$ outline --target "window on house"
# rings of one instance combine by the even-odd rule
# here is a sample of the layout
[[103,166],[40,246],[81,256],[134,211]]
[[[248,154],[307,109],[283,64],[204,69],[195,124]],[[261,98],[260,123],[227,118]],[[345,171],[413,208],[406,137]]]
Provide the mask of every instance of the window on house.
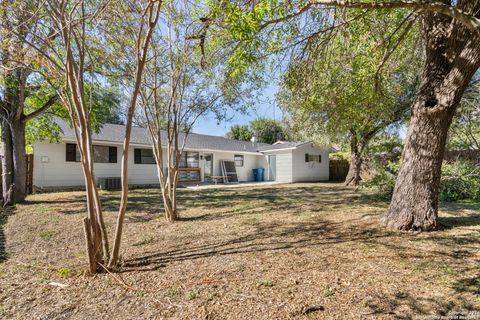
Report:
[[199,166],[199,153],[197,152],[182,152],[179,162],[178,167],[181,168],[198,168]]
[[243,167],[244,165],[244,156],[242,155],[234,155],[234,160],[236,168],[237,167]]
[[76,144],[66,144],[66,161],[69,162],[79,162],[80,160],[80,154],[77,147],[76,148]]
[[[108,146],[104,146],[94,145],[93,148],[93,161],[97,163],[117,163],[117,147]],[[66,144],[66,161],[71,162],[80,162],[81,159],[79,149],[76,144]]]
[[309,154],[305,154],[305,162],[317,162],[321,163],[321,155],[315,155]]
[[99,163],[117,163],[117,149],[116,147],[104,146],[93,146],[93,154],[94,162]]
[[154,155],[152,149],[134,149],[134,163],[137,164],[154,164],[156,163]]

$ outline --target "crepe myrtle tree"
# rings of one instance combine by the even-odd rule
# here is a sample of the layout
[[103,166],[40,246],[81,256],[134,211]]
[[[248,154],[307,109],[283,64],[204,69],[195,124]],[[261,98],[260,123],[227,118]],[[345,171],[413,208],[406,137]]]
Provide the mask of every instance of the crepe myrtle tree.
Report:
[[281,2],[276,0],[262,0],[254,3],[214,1],[211,15],[223,23],[233,39],[240,43],[232,59],[238,70],[235,75],[240,73],[269,52],[280,52],[299,43],[308,43],[309,39],[328,34],[338,26],[330,17],[336,12],[341,13],[343,8],[359,14],[366,10],[374,10],[399,12],[406,9],[418,16],[423,42],[423,52],[425,59],[416,91],[410,107],[411,116],[401,160],[399,172],[390,205],[381,220],[387,227],[400,230],[435,230],[438,226],[438,203],[441,168],[448,131],[454,115],[465,89],[480,65],[480,1],[473,0],[451,1],[368,1],[318,0]]
[[163,28],[158,30],[154,35],[154,43],[150,49],[148,62],[144,80],[141,87],[141,104],[152,142],[152,147],[157,169],[158,177],[162,193],[166,221],[172,223],[178,220],[179,215],[177,205],[177,186],[179,179],[179,169],[182,156],[188,136],[198,119],[207,114],[214,114],[220,120],[226,107],[235,100],[230,98],[233,91],[228,88],[229,84],[221,78],[222,58],[222,50],[217,43],[207,43],[203,41],[201,36],[204,31],[205,27],[201,20],[193,19],[193,11],[202,10],[191,3],[182,3],[169,6],[166,10],[166,17],[161,20]]
[[[105,268],[104,264],[108,261],[111,268],[117,266],[120,245],[123,219],[126,208],[128,187],[126,189],[128,171],[126,164],[128,160],[128,148],[130,136],[131,122],[136,104],[148,47],[160,13],[161,2],[152,0],[141,2],[121,2],[105,1],[95,2],[63,0],[59,1],[47,0],[36,12],[42,21],[42,27],[35,30],[26,42],[42,56],[49,75],[48,79],[66,109],[74,131],[80,156],[80,162],[84,176],[87,202],[87,214],[83,222],[90,273],[95,273],[98,269]],[[107,52],[102,51],[103,46],[98,46],[99,40],[111,35],[118,26],[118,17],[122,18],[122,26],[126,25],[125,21],[131,22],[135,27],[135,41],[130,43],[137,54],[131,59],[134,70],[131,100],[128,109],[126,132],[122,162],[122,186],[121,203],[112,254],[110,256],[108,237],[102,211],[100,199],[95,179],[94,170],[92,142],[92,125],[90,109],[86,99],[86,88],[90,80],[87,71],[100,61]],[[31,39],[38,39],[43,45],[38,47]],[[126,15],[129,19],[125,20]]]

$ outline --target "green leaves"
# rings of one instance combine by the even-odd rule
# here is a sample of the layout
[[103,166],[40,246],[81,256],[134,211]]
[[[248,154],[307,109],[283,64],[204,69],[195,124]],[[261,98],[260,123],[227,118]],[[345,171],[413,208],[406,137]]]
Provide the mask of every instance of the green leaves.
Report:
[[258,142],[272,144],[280,140],[281,141],[289,140],[289,136],[286,129],[282,125],[282,124],[272,119],[264,118],[259,118],[250,122],[250,126],[244,125],[233,125],[230,130],[225,136],[230,139],[234,139],[244,141],[249,141],[255,135]]
[[[303,51],[292,59],[288,69],[282,79],[279,101],[284,110],[290,114],[292,119],[305,127],[305,122],[323,131],[335,141],[341,142],[355,135],[366,137],[371,132],[379,132],[393,122],[402,120],[408,108],[409,94],[415,84],[416,74],[416,64],[411,62],[412,56],[413,40],[400,44],[387,62],[385,58],[390,47],[389,42],[402,26],[398,27],[404,17],[398,18],[396,14],[374,13],[364,13],[361,19],[353,20],[359,13],[353,13],[335,17],[336,23],[340,25],[345,21],[350,21],[346,26],[336,28],[336,34],[320,36],[304,47]],[[381,65],[383,66],[380,77],[378,73]],[[416,58],[417,63],[422,59]]]
[[233,139],[243,141],[249,141],[253,137],[253,133],[247,125],[233,125],[230,129],[230,131],[226,134],[226,138],[231,139]]

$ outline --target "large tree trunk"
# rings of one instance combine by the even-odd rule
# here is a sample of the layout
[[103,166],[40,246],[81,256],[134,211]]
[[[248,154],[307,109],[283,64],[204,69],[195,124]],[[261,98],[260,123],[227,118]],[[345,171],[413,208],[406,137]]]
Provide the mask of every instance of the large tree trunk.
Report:
[[14,204],[13,193],[13,146],[10,127],[6,120],[2,120],[2,138],[3,155],[1,163],[2,167],[2,189],[3,206],[9,206]]
[[363,161],[361,154],[357,152],[353,152],[352,154],[350,163],[349,168],[345,182],[346,185],[358,186],[360,184],[361,178],[361,168]]
[[26,196],[26,181],[27,173],[26,154],[25,129],[25,125],[23,120],[15,120],[10,124],[13,144],[13,164],[15,169],[14,172],[14,199],[15,203],[20,203],[24,201]]
[[409,230],[431,230],[437,228],[438,196],[441,173],[441,168],[447,134],[453,115],[453,108],[438,114],[431,114],[420,106],[418,101],[414,108],[401,160],[401,166],[388,212],[384,217],[385,224],[394,229]]
[[350,135],[351,133],[350,141],[350,145],[351,159],[350,163],[349,168],[345,182],[346,186],[347,185],[359,186],[361,180],[361,169],[363,161],[363,152],[368,140],[364,137],[358,134],[355,129],[350,129]]
[[[447,133],[457,106],[466,87],[480,65],[480,35],[468,31],[457,22],[452,23],[450,19],[437,14],[428,14],[424,19],[423,24],[426,46],[426,62],[417,94],[412,106],[412,115],[402,155],[401,164],[390,206],[382,220],[388,227],[401,230],[432,230],[438,227],[438,195],[441,173],[441,169]],[[473,12],[479,12],[477,7]]]

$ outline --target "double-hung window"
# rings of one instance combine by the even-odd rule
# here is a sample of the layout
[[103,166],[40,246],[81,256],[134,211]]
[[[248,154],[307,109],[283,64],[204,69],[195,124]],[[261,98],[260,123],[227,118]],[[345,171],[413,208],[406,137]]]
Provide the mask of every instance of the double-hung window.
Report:
[[244,156],[242,155],[234,155],[234,160],[236,168],[237,167],[243,167],[244,165]]
[[321,155],[315,155],[309,154],[305,154],[305,162],[317,162],[321,163]]
[[152,149],[134,149],[134,163],[137,164],[154,164],[156,163],[154,155]]
[[[93,145],[93,161],[96,163],[117,163],[117,147],[109,146],[97,145]],[[80,162],[81,159],[79,150],[76,144],[66,144],[66,162]]]

